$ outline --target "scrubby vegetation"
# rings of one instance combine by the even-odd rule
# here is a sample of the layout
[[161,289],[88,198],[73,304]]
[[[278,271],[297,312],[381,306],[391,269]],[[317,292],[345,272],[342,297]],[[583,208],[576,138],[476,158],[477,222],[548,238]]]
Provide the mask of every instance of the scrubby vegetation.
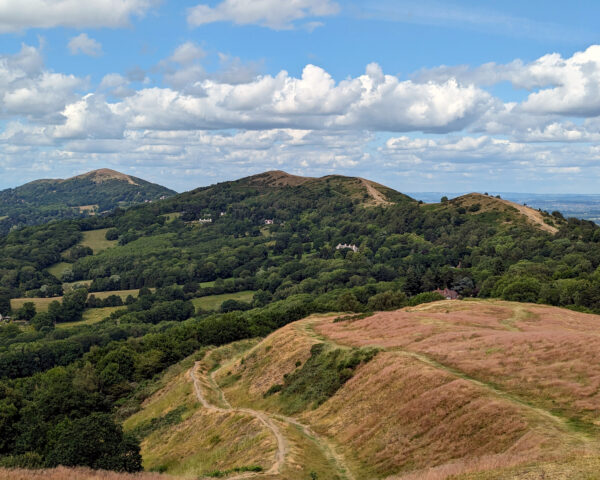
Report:
[[377,350],[372,348],[346,350],[338,349],[328,350],[325,343],[317,343],[311,349],[311,356],[302,366],[298,365],[297,370],[284,376],[284,383],[274,385],[265,393],[266,397],[277,393],[283,397],[287,412],[292,414],[307,408],[316,408],[332,396],[353,376],[354,372],[359,365],[367,363],[376,355]]

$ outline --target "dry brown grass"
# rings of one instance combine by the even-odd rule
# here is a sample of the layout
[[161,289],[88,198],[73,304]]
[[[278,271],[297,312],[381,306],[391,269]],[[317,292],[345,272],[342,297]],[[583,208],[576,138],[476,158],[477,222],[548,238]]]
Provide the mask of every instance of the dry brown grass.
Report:
[[421,354],[470,377],[495,386],[527,402],[563,417],[595,423],[600,413],[600,317],[553,307],[505,302],[449,302],[445,301],[403,311],[379,313],[371,317],[351,323],[324,323],[317,327],[320,332],[340,342],[355,345],[376,345]]
[[[306,336],[297,327],[297,323],[286,326],[269,336],[265,340],[230,364],[226,364],[219,370],[215,376],[216,381],[222,386],[227,397],[238,406],[248,406],[271,409],[279,412],[279,406],[273,397],[263,398],[263,395],[272,385],[282,383],[284,374],[294,371],[298,362],[304,363],[310,356],[310,347],[318,341]],[[231,377],[240,379],[233,382]]]
[[279,395],[263,398],[263,393],[309,357],[311,345],[321,340],[337,346],[376,346],[385,349],[374,360],[358,369],[354,377],[331,398],[315,410],[304,412],[299,418],[320,435],[337,445],[358,478],[379,478],[434,479],[531,463],[551,462],[576,452],[589,456],[599,451],[593,421],[600,412],[597,390],[600,383],[600,323],[598,317],[550,307],[495,301],[448,302],[444,301],[394,312],[383,312],[361,320],[333,323],[331,318],[313,317],[281,328],[233,363],[223,365],[216,377],[232,403],[272,411],[281,411]]
[[[186,409],[181,422],[153,432],[142,440],[141,447],[144,468],[148,470],[159,469],[173,475],[193,475],[197,477],[215,471],[225,471],[238,467],[259,466],[268,471],[276,448],[275,440],[261,422],[254,417],[233,412],[213,412],[202,408],[195,395],[188,371],[179,369],[171,374],[167,373],[165,385],[142,403],[142,409],[124,421],[124,430],[129,431],[153,419],[164,417],[167,413],[184,405]],[[256,343],[252,339],[224,346],[212,351],[205,359],[208,369]]]
[[[86,468],[75,468],[60,467],[52,469],[35,470],[15,469],[0,469],[0,480],[166,480],[171,479],[174,477],[152,473],[146,473],[130,474],[88,469]],[[181,476],[179,479],[184,480]]]

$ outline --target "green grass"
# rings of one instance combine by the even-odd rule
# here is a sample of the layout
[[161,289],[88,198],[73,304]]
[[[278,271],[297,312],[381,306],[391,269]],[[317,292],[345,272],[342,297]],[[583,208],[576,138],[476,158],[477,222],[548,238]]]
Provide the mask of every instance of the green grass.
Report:
[[76,322],[70,322],[60,323],[56,324],[56,328],[63,329],[83,325],[89,325],[100,322],[110,315],[113,312],[126,307],[105,307],[101,308],[86,309],[83,313],[83,320]]
[[2,221],[8,218],[8,216],[0,216],[0,221]]
[[62,275],[65,271],[70,269],[72,268],[72,264],[64,262],[59,262],[54,264],[47,268],[47,271],[54,276],[59,279],[60,279]]
[[95,255],[100,252],[116,245],[118,241],[110,241],[105,238],[108,228],[104,228],[106,229],[102,229],[87,231],[83,232],[83,239],[80,243],[80,245],[90,247],[93,251]]
[[204,310],[218,310],[223,302],[227,300],[234,300],[246,302],[251,302],[255,291],[244,291],[240,292],[208,296],[192,299],[192,303],[196,309],[200,308]]
[[62,297],[51,297],[49,298],[14,298],[10,300],[11,308],[13,311],[18,309],[22,307],[24,303],[29,302],[34,303],[37,312],[46,312],[51,302],[56,300],[60,302],[62,299]]
[[[21,298],[15,298],[11,299],[11,309],[15,310],[21,307],[25,302],[33,302],[38,312],[46,312],[50,303],[55,300],[62,301],[62,297],[40,298],[33,298],[23,297]],[[136,289],[131,290],[108,291],[104,292],[90,292],[97,298],[104,299],[112,295],[117,295],[121,297],[123,301],[130,295],[136,298],[140,291]],[[102,310],[101,308],[93,310]]]
[[75,287],[89,287],[92,282],[91,280],[83,280],[79,281],[71,282],[66,282],[62,284],[63,290],[65,292],[67,292],[71,290]]
[[294,372],[284,375],[284,383],[272,385],[269,390],[265,393],[265,397],[279,393],[285,405],[284,411],[289,414],[293,414],[308,408],[315,408],[323,403],[337,392],[354,374],[355,369],[360,365],[368,362],[379,352],[373,348],[354,349],[348,350],[337,349],[329,350],[325,344],[319,343],[311,346],[311,357],[302,365],[298,363]]
[[173,220],[182,216],[182,212],[174,212],[170,213],[161,215],[161,217],[165,217],[167,222],[173,221]]

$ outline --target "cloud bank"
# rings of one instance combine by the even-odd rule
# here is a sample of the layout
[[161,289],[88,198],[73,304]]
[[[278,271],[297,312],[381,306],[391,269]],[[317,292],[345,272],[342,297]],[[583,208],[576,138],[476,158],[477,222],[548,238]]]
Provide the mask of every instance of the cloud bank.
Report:
[[[88,79],[46,69],[39,49],[25,44],[16,54],[0,56],[0,114],[6,126],[0,133],[0,168],[9,173],[25,164],[34,171],[58,165],[94,165],[99,159],[118,168],[127,165],[152,179],[157,172],[180,180],[172,186],[189,189],[186,179],[201,172],[210,180],[224,178],[224,171],[250,173],[269,168],[285,168],[297,172],[324,174],[341,169],[388,182],[391,174],[402,180],[410,177],[413,190],[436,179],[447,184],[449,177],[459,190],[475,177],[492,182],[502,174],[526,185],[557,174],[572,182],[591,182],[600,158],[600,48],[596,44],[567,58],[552,53],[528,63],[518,60],[505,64],[489,64],[473,67],[442,67],[421,71],[406,80],[386,73],[375,63],[367,65],[363,74],[337,81],[323,68],[308,63],[298,77],[282,71],[274,75],[257,74],[253,67],[221,55],[221,69],[208,73],[203,64],[207,54],[199,45],[186,41],[155,67],[164,84],[135,84],[145,78],[143,70],[135,74],[113,72],[104,76],[98,85],[90,85]],[[491,93],[489,87],[506,81],[526,94],[521,102],[505,102]]]

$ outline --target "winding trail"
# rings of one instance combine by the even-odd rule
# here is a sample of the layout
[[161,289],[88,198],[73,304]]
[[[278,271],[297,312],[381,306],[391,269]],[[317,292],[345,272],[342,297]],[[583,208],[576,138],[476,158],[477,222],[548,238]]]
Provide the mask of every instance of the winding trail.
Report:
[[245,408],[234,407],[229,403],[214,377],[218,370],[214,370],[208,374],[202,374],[212,390],[217,393],[219,401],[223,407],[210,403],[204,395],[199,377],[201,365],[199,360],[190,371],[190,376],[193,383],[196,396],[204,408],[220,413],[229,412],[237,412],[247,414],[256,418],[272,432],[277,441],[277,449],[273,466],[267,471],[263,473],[250,472],[227,478],[230,480],[241,480],[260,475],[279,475],[285,463],[285,459],[288,452],[288,443],[280,429],[273,420],[285,423],[296,427],[320,449],[328,460],[332,462],[341,478],[345,480],[356,480],[347,465],[343,456],[337,453],[329,441],[317,434],[307,425],[292,417]]
[[[202,406],[208,410],[220,413],[225,413],[234,412],[246,414],[254,417],[260,421],[266,428],[270,430],[276,439],[277,443],[277,449],[274,462],[272,466],[265,474],[270,475],[280,475],[288,449],[286,440],[280,429],[266,413],[246,408],[235,408],[226,403],[227,407],[223,408],[212,404],[207,400],[203,393],[198,374],[202,362],[196,362],[191,372],[191,378],[193,382],[195,393]],[[234,480],[253,477],[259,474],[250,472],[239,476],[229,477],[229,480]],[[218,389],[219,394],[222,395],[222,391]]]

